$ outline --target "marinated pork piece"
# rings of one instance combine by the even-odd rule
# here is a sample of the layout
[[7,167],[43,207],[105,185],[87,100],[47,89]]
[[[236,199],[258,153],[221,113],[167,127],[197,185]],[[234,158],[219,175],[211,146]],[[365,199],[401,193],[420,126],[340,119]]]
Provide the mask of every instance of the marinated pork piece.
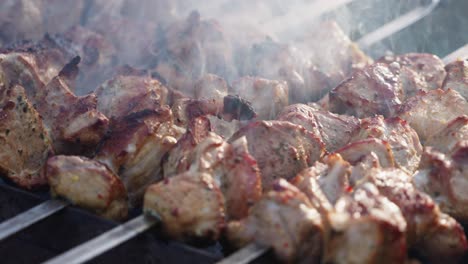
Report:
[[198,240],[216,240],[220,237],[221,231],[225,224],[224,201],[222,194],[220,190],[209,175],[191,171],[164,180],[156,184],[149,186],[145,194],[143,209],[148,214],[153,215],[161,219],[163,229],[171,238],[185,241]]
[[4,74],[6,87],[10,87],[16,84],[23,86],[29,99],[33,101],[37,92],[43,89],[46,84],[59,74],[63,67],[70,59],[59,49],[54,47],[54,45],[47,37],[38,42],[25,41],[18,44],[0,49],[0,69]]
[[173,147],[184,132],[184,129],[174,125],[170,109],[166,107],[162,107],[157,110],[148,110],[131,114],[120,120],[113,123],[110,127],[111,131],[108,137],[102,144],[98,150],[95,159],[105,164],[116,174],[120,176],[128,192],[131,207],[138,205],[141,201],[145,190],[149,185],[162,179],[161,162],[165,154]]
[[324,153],[324,146],[319,137],[300,126],[284,121],[259,121],[249,124],[243,127],[232,136],[228,141],[231,143],[245,135],[248,143],[249,153],[256,159],[262,175],[262,182],[264,190],[270,190],[272,186],[273,181],[280,178],[290,179],[322,157]]
[[377,117],[362,119],[359,131],[355,133],[353,137],[350,141],[353,142],[357,142],[364,139],[375,138],[387,141],[391,148],[395,162],[395,166],[411,174],[418,168],[422,151],[422,147],[418,135],[415,130],[410,127],[407,122],[399,118],[389,118],[385,119],[381,116],[377,116]]
[[406,98],[416,95],[418,91],[427,91],[437,89],[442,87],[442,84],[446,75],[446,71],[444,69],[444,63],[436,55],[420,53],[409,53],[407,54],[392,56],[385,56],[379,59],[377,62],[395,65],[399,65],[400,69],[400,73],[399,78],[401,79],[402,85]]
[[232,80],[234,73],[232,58],[232,50],[230,43],[221,26],[216,20],[204,20],[200,18],[200,14],[194,11],[189,15],[187,19],[173,23],[161,33],[158,40],[155,44],[153,53],[156,55],[157,64],[155,70],[166,82],[169,86],[181,91],[184,91],[192,87],[192,83],[197,80],[206,73],[212,73],[220,76],[228,80]]
[[466,115],[468,112],[468,103],[459,93],[451,89],[445,90],[437,89],[426,92],[418,92],[417,96],[408,99],[399,111],[399,117],[407,121],[410,125],[418,134],[420,139],[423,144],[431,135],[438,133],[452,121],[459,116]]
[[[229,219],[240,219],[246,216],[250,207],[259,199],[262,193],[261,179],[257,163],[253,157],[248,153],[246,138],[241,138],[235,141],[231,144],[227,143],[219,136],[213,133],[209,132],[205,135],[194,135],[192,130],[182,137],[177,144],[168,154],[168,159],[164,164],[164,174],[165,178],[188,171],[206,173],[214,178],[214,183],[220,188],[224,196],[226,203],[226,214]],[[202,140],[200,136],[204,136]]]
[[468,148],[468,141],[462,141],[456,145],[452,151],[451,155],[446,155],[435,150],[430,147],[425,148],[422,159],[419,172],[414,175],[413,180],[416,187],[420,190],[430,195],[439,206],[441,210],[462,223],[468,223],[468,198],[465,191],[468,185],[468,162],[467,158]]
[[405,98],[401,80],[400,79],[400,69],[398,65],[378,63],[375,63],[361,70],[357,70],[348,78],[340,84],[329,93],[329,103],[330,111],[343,114],[348,114],[356,116],[360,118],[367,117],[379,114],[388,117],[394,115],[399,105],[401,105]]
[[239,79],[233,83],[231,91],[232,94],[238,94],[251,103],[254,110],[257,114],[259,119],[268,120],[274,119],[282,109],[288,105],[288,87],[286,82],[282,81],[269,80],[267,79],[247,76]]
[[372,138],[362,140],[351,143],[340,149],[335,152],[335,153],[339,154],[347,161],[354,165],[355,165],[361,162],[369,155],[374,154],[378,158],[378,162],[385,168],[390,167],[395,167],[395,160],[391,146],[388,142],[380,139]]
[[433,147],[437,151],[450,155],[458,143],[468,140],[468,115],[457,117],[457,118],[453,120],[444,128],[439,132],[430,136],[427,140],[425,145]]
[[456,91],[462,95],[468,101],[468,60],[458,60],[449,64],[445,66],[447,74],[443,84],[442,89],[446,90],[451,89]]
[[48,157],[52,152],[51,140],[39,114],[34,108],[28,99],[23,88],[19,86],[14,86],[8,89],[2,86],[0,75],[0,143],[0,170],[2,175],[21,187],[28,189],[39,187],[47,184],[43,169]]
[[158,81],[148,77],[132,75],[118,75],[102,84],[101,86],[96,89],[96,94],[98,98],[98,110],[111,119],[118,119],[123,118],[130,114],[145,110],[155,110],[167,103],[168,89]]
[[359,128],[360,121],[356,118],[350,116],[338,115],[303,104],[293,104],[284,108],[278,116],[278,120],[288,121],[295,124],[300,125],[317,135],[319,135],[324,144],[328,152],[333,152],[346,145],[354,134]]
[[48,159],[47,163],[46,172],[52,195],[63,197],[70,201],[74,204],[94,212],[99,215],[111,219],[118,220],[122,220],[126,218],[128,213],[127,197],[127,193],[124,186],[118,176],[102,164],[84,157],[76,156],[68,156],[58,155]]
[[272,190],[264,194],[261,200],[254,205],[251,210],[248,217],[240,221],[233,221],[228,224],[227,233],[228,240],[235,246],[240,247],[245,245],[253,241],[261,245],[272,247],[277,257],[282,261],[289,263],[299,262],[308,263],[320,263],[324,248],[325,236],[325,232],[319,212],[315,209],[304,194],[295,187],[284,180],[280,179],[273,184]]
[[326,263],[403,263],[406,258],[406,246],[405,233],[407,225],[399,208],[389,200],[380,194],[374,184],[366,183],[349,195],[340,198],[336,203],[334,212],[330,214],[331,236],[327,246],[327,250],[323,262]]
[[58,154],[81,154],[88,149],[94,150],[97,145],[102,139],[107,131],[109,120],[100,112],[96,110],[97,106],[97,99],[94,93],[80,97],[76,96],[71,90],[67,84],[70,80],[75,78],[78,70],[77,67],[81,57],[77,57],[66,65],[59,74],[54,78],[42,89],[37,92],[35,98],[35,107],[44,119],[44,124],[48,127],[50,131],[55,152]]

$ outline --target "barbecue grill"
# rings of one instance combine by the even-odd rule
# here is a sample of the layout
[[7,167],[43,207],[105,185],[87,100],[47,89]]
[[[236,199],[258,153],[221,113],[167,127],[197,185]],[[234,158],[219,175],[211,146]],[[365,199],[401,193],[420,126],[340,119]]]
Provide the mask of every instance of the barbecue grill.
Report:
[[[25,220],[13,218],[51,198],[47,192],[27,192],[1,180],[0,185],[0,222],[13,219],[9,224],[9,228],[15,225],[20,230],[0,242],[1,263],[38,263],[57,257],[58,263],[69,263],[72,259],[62,258],[67,251],[84,244],[95,238],[123,224],[101,218],[78,208],[68,207],[66,202],[58,202],[37,211],[37,215],[28,217],[38,220],[41,214],[45,219],[27,224]],[[464,38],[456,38],[452,41],[444,41],[443,45],[420,44],[417,40],[404,45],[394,43],[414,41],[407,37],[412,32],[423,31],[435,24],[441,26],[457,22],[449,21],[448,14],[457,10],[468,10],[468,5],[462,1],[446,1],[432,0],[398,6],[398,15],[380,17],[379,26],[374,28],[368,25],[348,29],[357,44],[376,58],[386,51],[401,53],[408,50],[423,52],[431,52],[445,57],[444,62],[448,62],[468,55],[468,46],[464,46]],[[207,245],[191,246],[165,238],[163,234],[159,232],[156,224],[148,228],[144,227],[143,231],[132,234],[120,244],[91,256],[90,263],[213,263],[223,260],[227,263],[271,263],[275,258],[267,249],[251,245],[239,254],[223,247],[221,242]],[[329,4],[317,3],[326,1],[313,1],[310,7],[314,12],[313,17],[332,17],[339,21],[339,16],[345,12],[370,4],[365,1],[340,0]],[[135,210],[130,213],[131,218],[136,218],[142,211]],[[124,229],[120,234],[127,234],[136,230]],[[282,25],[281,21],[272,20],[271,25]],[[376,1],[383,6],[388,1]],[[468,20],[458,22],[468,25]],[[320,10],[313,9],[318,6],[322,6]],[[0,234],[5,231],[0,228]],[[378,11],[385,13],[385,9]],[[51,215],[44,215],[47,211]]]

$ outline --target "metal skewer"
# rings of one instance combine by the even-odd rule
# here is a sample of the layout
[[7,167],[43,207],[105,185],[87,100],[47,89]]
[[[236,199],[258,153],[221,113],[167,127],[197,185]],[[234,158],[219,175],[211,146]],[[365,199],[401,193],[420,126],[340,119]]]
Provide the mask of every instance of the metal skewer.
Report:
[[70,203],[66,201],[62,200],[48,200],[20,214],[1,223],[0,224],[0,241],[22,230],[59,211],[68,206]]
[[455,51],[449,54],[443,58],[443,62],[447,64],[458,59],[463,59],[461,60],[468,58],[468,44],[466,44]]
[[141,215],[104,233],[99,236],[84,243],[43,263],[46,264],[61,264],[65,263],[70,264],[79,264],[90,260],[115,247],[144,232],[159,223],[160,223],[160,219],[154,216],[145,215]]

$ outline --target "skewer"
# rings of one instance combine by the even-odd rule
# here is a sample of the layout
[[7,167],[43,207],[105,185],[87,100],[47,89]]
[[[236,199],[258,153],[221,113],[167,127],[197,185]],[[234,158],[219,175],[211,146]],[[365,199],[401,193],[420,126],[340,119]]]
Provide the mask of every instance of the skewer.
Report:
[[250,243],[235,253],[229,256],[218,262],[216,263],[219,264],[245,264],[249,263],[254,260],[266,253],[269,249],[269,247],[262,246],[255,243]]
[[159,223],[160,223],[160,219],[154,216],[145,215],[141,215],[133,219],[106,232],[74,248],[43,263],[44,264],[61,264],[65,263],[72,264],[79,264],[90,260],[140,234],[144,232]]
[[468,58],[468,44],[465,44],[465,45],[461,47],[455,51],[449,54],[442,59],[445,64],[449,63],[458,59],[464,59]]
[[59,211],[68,206],[70,203],[66,201],[62,200],[48,200],[20,214],[1,223],[0,224],[0,241],[22,230]]

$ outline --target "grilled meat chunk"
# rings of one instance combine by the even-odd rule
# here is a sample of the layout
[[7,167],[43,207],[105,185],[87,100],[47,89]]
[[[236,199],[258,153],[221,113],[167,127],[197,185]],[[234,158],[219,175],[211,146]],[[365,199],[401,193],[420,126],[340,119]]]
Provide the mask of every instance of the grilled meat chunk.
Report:
[[354,115],[361,118],[380,114],[386,116],[393,116],[398,107],[404,99],[404,93],[399,76],[400,68],[392,64],[375,63],[367,67],[362,70],[358,70],[347,79],[340,84],[329,93],[329,107],[332,112]]
[[277,119],[290,122],[302,126],[308,130],[319,136],[325,145],[327,151],[332,152],[346,145],[354,134],[359,128],[359,119],[349,116],[335,114],[303,104],[294,104],[286,107],[282,110]]
[[377,62],[396,65],[399,65],[400,69],[399,77],[401,81],[406,98],[416,95],[418,91],[427,91],[437,89],[442,87],[442,84],[446,75],[446,71],[444,69],[444,63],[436,55],[419,53],[409,53],[407,54],[392,56],[385,56],[379,59]]
[[[206,173],[213,177],[215,183],[220,188],[224,195],[226,203],[226,214],[229,219],[240,219],[246,216],[251,205],[255,203],[262,194],[261,179],[257,163],[253,157],[248,153],[246,138],[241,138],[230,144],[226,142],[219,136],[213,133],[207,133],[201,141],[197,142],[201,137],[193,137],[193,131],[189,131],[174,148],[168,154],[169,158],[164,164],[164,174],[166,178],[172,175],[176,175],[184,172],[188,170],[202,173]],[[177,152],[182,150],[182,154]]]
[[148,77],[132,75],[119,75],[102,84],[96,91],[98,99],[98,110],[111,119],[117,120],[125,117],[130,114],[145,110],[155,110],[167,103],[168,89],[158,81]]
[[149,185],[162,179],[161,162],[164,155],[173,147],[184,132],[184,129],[178,127],[173,124],[171,112],[167,107],[162,107],[157,110],[134,113],[114,123],[111,127],[111,133],[98,150],[95,159],[107,165],[112,171],[120,176],[128,192],[131,207],[138,205],[141,201],[145,190]]
[[44,123],[50,130],[54,148],[57,154],[78,154],[82,153],[84,149],[90,148],[94,150],[95,146],[101,141],[107,131],[109,120],[100,112],[96,110],[97,106],[97,97],[93,94],[79,97],[74,94],[67,84],[68,80],[73,77],[68,76],[76,69],[79,57],[66,65],[62,71],[46,85],[44,89],[38,91],[35,97],[35,107],[44,119]]
[[468,101],[468,60],[458,60],[447,65],[446,65],[445,69],[447,73],[447,75],[444,81],[442,88],[445,90],[451,89],[456,91],[462,95]]
[[235,246],[240,247],[254,241],[259,244],[272,247],[276,255],[280,260],[290,263],[297,261],[308,263],[319,263],[321,259],[324,247],[325,233],[319,212],[314,208],[305,195],[295,187],[284,180],[280,179],[273,184],[273,189],[265,194],[260,201],[253,206],[248,217],[240,221],[233,221],[228,224],[227,233],[228,240]]
[[403,263],[406,258],[406,243],[405,239],[406,223],[400,210],[395,204],[380,194],[374,184],[366,183],[349,195],[340,198],[336,203],[334,212],[330,213],[331,236],[327,246],[327,250],[324,260],[325,263]]
[[199,80],[194,83],[192,91],[188,91],[185,93],[196,99],[209,98],[221,100],[228,94],[228,86],[225,80],[221,77],[214,74],[204,74]]
[[418,135],[415,130],[410,127],[405,121],[399,118],[389,118],[385,119],[381,116],[370,118],[368,118],[361,120],[360,130],[354,135],[350,142],[357,142],[364,139],[375,138],[388,142],[392,151],[395,162],[395,166],[402,169],[411,174],[418,168],[422,151],[422,147]]
[[430,146],[439,151],[445,154],[450,154],[460,142],[468,140],[468,115],[457,117],[457,118],[453,120],[444,128],[437,133],[433,134],[427,140],[425,144],[426,146]]
[[340,154],[344,159],[354,165],[362,161],[369,155],[373,154],[377,157],[380,164],[384,167],[395,167],[395,161],[391,147],[391,145],[386,141],[379,139],[374,138],[370,138],[351,143],[340,149],[335,152]]
[[451,89],[445,90],[437,89],[426,92],[420,92],[415,96],[407,100],[399,111],[399,116],[410,124],[411,127],[415,129],[418,134],[420,139],[424,143],[432,135],[439,132],[441,130],[450,122],[459,116],[468,114],[468,103],[459,93]]
[[262,78],[246,76],[248,77],[243,77],[233,83],[232,88],[232,94],[239,94],[248,101],[252,103],[252,107],[260,119],[269,120],[274,119],[283,108],[288,105],[288,87],[286,82],[282,81],[269,80]]
[[231,143],[245,135],[248,143],[249,153],[256,159],[262,175],[262,181],[264,190],[271,189],[273,181],[280,178],[290,179],[302,170],[312,165],[324,155],[324,146],[319,137],[300,126],[284,121],[258,121],[243,127],[233,135],[229,141]]
[[110,219],[118,220],[122,220],[126,218],[128,213],[127,194],[124,186],[118,176],[115,174],[104,165],[96,161],[84,157],[76,156],[68,156],[58,155],[48,159],[46,170],[47,179],[50,186],[52,195],[63,197],[70,201],[74,204],[94,212],[97,214]]
[[468,162],[467,158],[468,148],[468,141],[462,141],[456,145],[452,151],[451,155],[446,155],[435,150],[430,147],[425,148],[422,159],[419,172],[415,174],[413,179],[416,187],[430,195],[439,206],[441,210],[463,223],[468,223],[468,216],[467,212],[468,198],[465,191],[468,185]]
[[197,172],[190,171],[167,179],[154,185],[149,186],[145,194],[143,209],[148,214],[154,215],[162,220],[163,229],[171,238],[188,241],[193,240],[215,240],[220,237],[221,231],[225,224],[224,201],[222,194],[220,190],[209,175]]
[[0,87],[0,139],[1,143],[0,152],[0,168],[2,175],[21,187],[30,189],[46,185],[47,181],[43,172],[43,169],[48,157],[52,152],[51,139],[43,124],[42,119],[39,114],[34,108],[28,99],[23,88],[17,85],[10,88]]

